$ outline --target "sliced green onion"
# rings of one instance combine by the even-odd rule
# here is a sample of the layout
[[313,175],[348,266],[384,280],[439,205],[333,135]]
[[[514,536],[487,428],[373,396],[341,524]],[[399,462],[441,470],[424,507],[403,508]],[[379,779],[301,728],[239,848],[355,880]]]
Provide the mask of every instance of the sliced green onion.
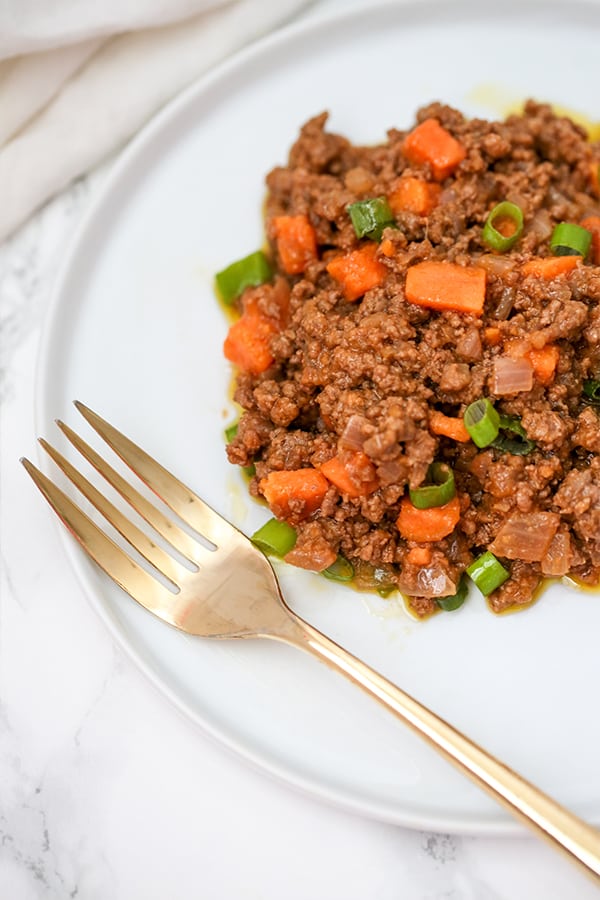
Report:
[[251,539],[254,544],[266,554],[282,557],[290,551],[295,545],[297,536],[295,529],[286,523],[273,518],[268,521],[252,535]]
[[464,576],[461,576],[456,593],[450,596],[436,598],[436,604],[442,609],[446,611],[454,611],[463,605],[468,593],[468,583]]
[[249,465],[241,468],[243,472],[248,478],[252,478],[255,475],[256,471],[255,465],[253,463]]
[[488,596],[509,578],[509,573],[491,552],[486,551],[466,568],[466,572],[484,596]]
[[562,222],[555,227],[550,240],[550,248],[554,256],[575,255],[580,255],[585,258],[591,246],[592,236],[591,232],[581,226],[571,223]]
[[233,263],[217,274],[215,278],[218,291],[221,298],[226,304],[231,304],[248,286],[255,286],[269,281],[273,274],[271,266],[265,254],[259,250]]
[[384,229],[395,224],[394,216],[385,196],[356,202],[347,207],[357,238],[367,237],[376,241],[380,241]]
[[583,392],[590,403],[600,403],[600,380],[590,379],[583,382]]
[[450,501],[456,493],[454,475],[451,468],[445,463],[437,463],[431,465],[428,470],[426,478],[429,483],[414,489],[409,489],[409,496],[413,506],[419,509],[426,509],[443,505]]
[[500,424],[500,416],[489,399],[481,398],[467,406],[463,417],[465,426],[474,443],[480,448],[488,447],[498,436]]
[[224,429],[224,433],[227,443],[230,443],[234,439],[237,434],[239,422],[235,422]]
[[528,439],[526,431],[521,424],[520,418],[516,416],[508,416],[500,413],[500,431],[497,438],[491,444],[491,446],[504,452],[510,453],[514,455],[527,455],[533,451],[536,447],[536,442],[532,440]]
[[[482,241],[491,249],[503,253],[510,249],[518,240],[521,236],[523,231],[523,213],[519,206],[507,200],[498,204],[492,209],[487,218],[482,233]],[[514,226],[513,232],[505,237],[494,225],[502,219],[509,219]]]
[[354,576],[354,568],[350,561],[341,555],[339,555],[334,563],[320,573],[328,579],[339,582],[345,583],[351,581]]

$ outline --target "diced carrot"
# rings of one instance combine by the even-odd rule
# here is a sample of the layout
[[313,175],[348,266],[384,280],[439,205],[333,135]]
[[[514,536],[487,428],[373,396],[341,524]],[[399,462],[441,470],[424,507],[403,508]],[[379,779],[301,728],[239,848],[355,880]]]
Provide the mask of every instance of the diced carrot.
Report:
[[532,365],[534,372],[534,377],[544,386],[548,385],[553,381],[555,372],[559,358],[559,351],[556,345],[549,344],[539,349],[531,348],[526,355]]
[[293,216],[279,216],[274,218],[271,223],[272,231],[276,239],[278,252],[282,266],[288,274],[302,274],[309,263],[317,259],[318,255],[315,229],[305,215],[295,215]]
[[591,260],[595,265],[600,265],[600,216],[596,215],[592,215],[585,218],[581,223],[582,226],[592,233]]
[[432,542],[440,540],[451,533],[460,520],[460,501],[456,494],[449,502],[441,506],[422,509],[418,509],[413,505],[408,496],[404,497],[401,502],[399,515],[396,523],[401,536],[407,540],[413,540],[419,542]]
[[524,264],[521,271],[527,276],[532,276],[549,280],[553,279],[563,274],[570,272],[581,264],[581,256],[557,256],[555,257],[535,258]]
[[352,481],[342,461],[336,455],[320,466],[321,471],[329,481],[337,487],[340,492],[347,494],[352,497],[360,496],[360,491],[356,484]]
[[368,290],[381,284],[387,273],[387,267],[375,258],[378,244],[371,242],[356,250],[336,256],[327,264],[327,270],[332,277],[342,285],[345,297],[349,301],[357,300]]
[[419,124],[405,139],[403,149],[405,155],[410,162],[417,164],[429,163],[435,180],[441,181],[448,177],[466,157],[466,151],[463,145],[452,136],[436,119],[430,118]]
[[479,316],[483,313],[486,288],[486,273],[484,269],[476,267],[465,267],[452,263],[431,260],[415,264],[407,270],[405,295],[409,302],[434,309],[454,310]]
[[495,326],[485,327],[483,334],[483,339],[484,343],[488,346],[496,346],[501,343],[502,337],[501,329]]
[[259,374],[267,369],[273,363],[273,358],[270,348],[270,338],[276,330],[274,323],[254,309],[250,309],[242,314],[240,318],[230,326],[223,348],[225,357],[244,371],[254,374]]
[[406,561],[411,564],[417,566],[426,566],[431,562],[432,556],[432,552],[430,548],[426,546],[414,547],[406,554]]
[[388,197],[389,205],[395,214],[405,211],[409,211],[421,216],[427,216],[437,205],[441,191],[440,185],[428,182],[422,179],[408,176],[401,179],[396,188]]
[[467,442],[471,440],[462,418],[452,417],[447,416],[436,410],[432,410],[429,414],[429,428],[432,433],[450,438],[458,442]]
[[382,254],[389,258],[394,256],[395,250],[393,242],[389,238],[385,238],[387,239],[382,240],[379,246]]
[[328,488],[328,481],[318,470],[310,468],[293,470],[274,471],[260,481],[259,487],[274,515],[278,518],[284,519],[294,524],[306,518],[316,511],[321,505]]
[[343,457],[335,456],[321,465],[320,470],[333,485],[342,493],[352,497],[366,496],[376,490],[378,485],[374,467],[366,454],[360,451],[356,451]]

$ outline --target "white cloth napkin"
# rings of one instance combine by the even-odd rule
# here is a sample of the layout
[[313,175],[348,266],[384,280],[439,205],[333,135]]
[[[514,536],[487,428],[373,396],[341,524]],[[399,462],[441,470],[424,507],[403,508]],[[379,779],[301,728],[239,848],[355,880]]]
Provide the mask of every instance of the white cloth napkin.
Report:
[[0,242],[28,218],[30,214],[71,181],[85,173],[128,140],[162,105],[206,70],[243,45],[292,17],[308,0],[100,0],[3,0],[0,4]]

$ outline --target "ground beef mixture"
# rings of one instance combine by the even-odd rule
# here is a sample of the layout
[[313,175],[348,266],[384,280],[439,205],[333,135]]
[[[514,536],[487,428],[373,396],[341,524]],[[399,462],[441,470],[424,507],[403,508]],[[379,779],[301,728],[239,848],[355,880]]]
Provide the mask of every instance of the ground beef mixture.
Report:
[[[235,302],[241,317],[226,341],[225,354],[237,364],[235,399],[243,409],[237,433],[226,448],[230,462],[255,468],[250,493],[266,498],[274,515],[295,527],[298,540],[285,559],[298,566],[321,572],[341,556],[352,562],[358,587],[399,588],[419,617],[439,609],[439,599],[455,594],[466,567],[489,550],[510,575],[487,599],[495,612],[530,603],[545,579],[569,576],[590,586],[600,583],[600,421],[598,404],[583,388],[600,378],[600,198],[598,183],[599,148],[577,124],[530,100],[522,113],[497,122],[468,118],[439,102],[422,109],[408,131],[392,129],[382,145],[362,147],[326,130],[327,114],[318,115],[303,127],[286,164],[267,175],[266,228],[273,274],[265,283],[246,288]],[[456,491],[446,533],[439,537],[439,507],[431,531],[403,527],[408,493],[427,482],[434,462],[447,463],[454,475]],[[464,430],[463,416],[469,404],[486,397],[498,413],[520,424],[516,442],[478,447]],[[505,200],[519,207],[523,216],[523,233],[508,251],[496,252],[484,241],[483,228],[492,209]],[[351,203],[384,197],[394,217],[380,232],[359,236],[348,210]],[[585,255],[556,255],[551,245],[555,226],[564,222],[587,225],[593,238]],[[443,305],[445,272],[452,297],[456,273],[470,275],[463,296],[482,290],[483,307]],[[440,305],[417,282],[424,263],[443,263]],[[497,232],[509,235],[515,224],[498,222]],[[242,337],[246,354],[236,352],[236,339]]]

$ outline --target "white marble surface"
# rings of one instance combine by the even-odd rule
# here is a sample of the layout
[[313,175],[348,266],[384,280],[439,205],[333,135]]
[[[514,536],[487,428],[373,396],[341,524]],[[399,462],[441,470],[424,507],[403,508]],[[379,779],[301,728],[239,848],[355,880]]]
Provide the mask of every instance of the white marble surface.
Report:
[[9,900],[145,900],[203,898],[218,900],[473,900],[589,900],[599,895],[597,888],[568,863],[534,838],[486,839],[413,832],[349,815],[295,792],[222,750],[177,714],[118,649],[89,606],[65,556],[51,513],[18,464],[19,455],[34,453],[35,366],[43,316],[55,271],[83,210],[110,167],[108,162],[102,170],[69,188],[0,248],[0,433],[1,437],[0,726],[0,897]]

